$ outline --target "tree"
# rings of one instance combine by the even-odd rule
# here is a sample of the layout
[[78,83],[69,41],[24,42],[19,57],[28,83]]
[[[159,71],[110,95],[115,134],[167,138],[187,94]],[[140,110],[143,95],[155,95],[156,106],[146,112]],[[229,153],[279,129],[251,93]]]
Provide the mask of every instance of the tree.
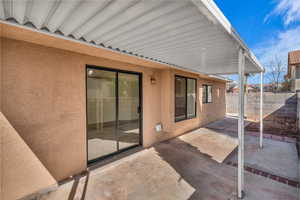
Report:
[[273,60],[270,61],[268,66],[269,72],[265,74],[267,78],[272,85],[272,88],[273,92],[278,92],[280,88],[280,83],[282,78],[285,71],[285,67],[282,61],[276,56],[275,56]]

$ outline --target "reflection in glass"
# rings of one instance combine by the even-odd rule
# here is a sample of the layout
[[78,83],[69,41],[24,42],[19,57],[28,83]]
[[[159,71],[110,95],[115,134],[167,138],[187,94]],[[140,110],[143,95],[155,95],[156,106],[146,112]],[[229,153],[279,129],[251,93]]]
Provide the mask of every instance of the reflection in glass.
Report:
[[137,145],[140,143],[140,106],[139,75],[112,71],[87,68],[87,129],[88,151],[88,159],[89,161],[117,152],[125,148]]
[[117,151],[116,135],[115,131],[116,121],[116,89],[115,85],[116,81],[116,72],[107,71],[103,70],[87,69],[87,128],[88,150],[88,160],[92,160],[96,158],[110,154]]
[[208,103],[212,103],[212,87],[213,86],[209,85],[207,87],[207,101]]
[[119,91],[118,89],[119,97],[119,112],[118,129],[117,134],[118,132],[119,150],[130,146],[139,144],[139,136],[140,132],[139,127],[139,118],[140,112],[139,114],[140,107],[139,109],[140,104],[139,99],[139,76],[134,74],[119,73],[118,77],[118,81]]
[[210,85],[203,85],[203,103],[212,103],[212,86]]
[[175,79],[175,120],[178,121],[186,118],[186,80],[185,78],[176,76]]
[[196,116],[196,80],[194,79],[187,79],[187,112],[188,118],[192,118]]
[[203,85],[202,90],[202,101],[203,103],[207,103],[207,85]]

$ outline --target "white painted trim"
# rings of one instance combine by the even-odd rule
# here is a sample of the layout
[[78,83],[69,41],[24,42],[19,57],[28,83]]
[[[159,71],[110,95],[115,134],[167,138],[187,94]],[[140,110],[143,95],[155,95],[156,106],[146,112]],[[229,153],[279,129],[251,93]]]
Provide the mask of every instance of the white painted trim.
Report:
[[245,54],[252,64],[257,67],[258,71],[254,72],[255,73],[263,71],[265,71],[264,67],[261,64],[253,53],[246,45],[244,42],[237,33],[234,28],[229,21],[218,7],[213,0],[191,0],[199,9],[201,13],[201,4],[205,6],[209,11],[211,14],[211,16],[206,16],[210,19],[215,17],[215,21],[219,23],[231,37],[233,37],[241,48],[245,50]]
[[264,147],[263,146],[263,94],[264,90],[263,92],[264,88],[263,90],[264,78],[264,74],[262,71],[260,74],[260,148]]
[[245,59],[244,50],[240,49],[239,52],[239,83],[238,81],[239,89],[239,108],[238,112],[239,116],[238,123],[238,139],[239,143],[238,150],[238,198],[242,198],[243,197],[244,183],[244,115],[244,92],[245,68]]

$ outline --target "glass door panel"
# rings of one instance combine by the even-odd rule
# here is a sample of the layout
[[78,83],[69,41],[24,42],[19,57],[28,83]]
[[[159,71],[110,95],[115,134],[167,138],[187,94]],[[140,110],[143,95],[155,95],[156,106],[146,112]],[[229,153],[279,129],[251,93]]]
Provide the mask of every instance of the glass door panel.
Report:
[[88,161],[92,162],[99,158],[112,154],[124,149],[141,144],[140,143],[140,74],[122,72],[115,70],[105,69],[87,68],[87,134],[88,156]]
[[196,117],[196,85],[196,79],[192,79],[188,78],[187,81],[187,116],[188,120],[190,118]]
[[118,146],[120,150],[132,146],[140,144],[140,102],[139,79],[139,75],[135,74],[123,73],[119,72],[118,75],[118,124],[117,128]]
[[179,121],[185,119],[186,119],[186,106],[187,102],[186,95],[186,79],[182,77],[176,76],[175,79],[175,121]]
[[115,128],[116,126],[116,77],[117,73],[115,72],[97,69],[87,68],[87,125],[88,159],[89,161],[113,153],[117,151],[117,140]]

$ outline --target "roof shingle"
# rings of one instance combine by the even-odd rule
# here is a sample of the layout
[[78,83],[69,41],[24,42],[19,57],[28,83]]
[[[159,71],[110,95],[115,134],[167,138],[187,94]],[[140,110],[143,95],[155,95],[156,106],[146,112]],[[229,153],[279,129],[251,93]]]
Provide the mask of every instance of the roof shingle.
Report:
[[288,63],[289,65],[300,64],[300,50],[295,51],[289,52],[288,57]]

